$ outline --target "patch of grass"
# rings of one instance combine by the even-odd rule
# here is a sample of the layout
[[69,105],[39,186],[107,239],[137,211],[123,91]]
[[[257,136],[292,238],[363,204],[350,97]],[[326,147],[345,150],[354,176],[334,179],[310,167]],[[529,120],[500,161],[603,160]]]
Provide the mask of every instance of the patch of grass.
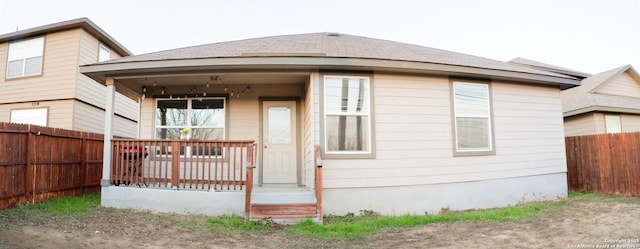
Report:
[[383,229],[420,226],[432,223],[441,222],[468,221],[519,221],[547,211],[567,203],[563,200],[561,201],[555,201],[532,203],[501,208],[480,210],[460,211],[453,211],[443,210],[440,214],[434,215],[427,214],[421,215],[383,216],[370,211],[361,211],[361,215],[357,216],[351,213],[341,217],[330,216],[325,219],[325,224],[319,224],[309,220],[304,221],[295,225],[286,227],[285,230],[303,236],[320,238],[326,240],[338,239],[342,238],[355,239],[361,238],[372,234]]
[[627,196],[610,194],[603,193],[599,193],[584,191],[579,191],[571,190],[567,193],[570,198],[583,199],[596,199],[606,201],[610,201],[637,200],[637,198]]
[[98,208],[100,204],[100,193],[85,194],[87,195],[64,197],[56,198],[33,204],[23,204],[10,208],[4,210],[0,210],[0,214],[5,215],[22,215],[29,216],[42,215],[65,216],[86,214]]
[[221,215],[223,216],[209,217],[203,220],[190,221],[192,225],[198,225],[210,230],[229,231],[243,232],[256,231],[260,231],[265,229],[274,225],[272,222],[254,221],[246,221],[243,217],[235,215]]

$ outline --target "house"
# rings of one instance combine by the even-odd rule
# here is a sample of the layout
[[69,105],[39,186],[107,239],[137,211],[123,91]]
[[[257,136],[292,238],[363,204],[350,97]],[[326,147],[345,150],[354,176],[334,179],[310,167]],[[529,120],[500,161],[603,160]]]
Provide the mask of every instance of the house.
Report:
[[[14,122],[100,133],[104,132],[105,86],[78,72],[78,66],[119,58],[132,55],[127,49],[88,19],[81,18],[18,31],[0,35],[0,108],[0,122]],[[116,96],[117,98],[114,135],[132,137],[137,137],[138,102],[126,97],[122,93],[126,93],[123,88]]]
[[607,133],[632,132],[640,132],[640,74],[630,65],[626,65],[584,78],[581,86],[562,91],[563,110],[565,123],[565,136],[573,136]]
[[640,84],[640,77],[637,71],[630,65],[621,66],[598,74],[592,75],[574,70],[547,64],[523,58],[517,58],[508,62],[509,63],[545,71],[557,73],[581,79],[581,85],[577,87],[566,89],[561,92],[565,130],[565,136],[575,136],[608,133],[631,132],[640,131]]
[[[311,33],[230,41],[137,55],[80,67],[80,72],[105,85],[110,92],[118,92],[121,86],[131,89],[142,99],[138,139],[116,139],[106,140],[102,187],[102,205],[107,206],[184,213],[222,214],[227,213],[243,214],[250,218],[322,217],[323,212],[338,215],[370,209],[383,214],[430,213],[446,208],[457,210],[505,206],[525,201],[554,199],[567,196],[565,149],[560,90],[580,85],[580,80],[574,77],[459,53],[392,41],[335,33]],[[107,119],[105,134],[110,138],[113,127]],[[116,101],[107,102],[107,113],[111,112]]]

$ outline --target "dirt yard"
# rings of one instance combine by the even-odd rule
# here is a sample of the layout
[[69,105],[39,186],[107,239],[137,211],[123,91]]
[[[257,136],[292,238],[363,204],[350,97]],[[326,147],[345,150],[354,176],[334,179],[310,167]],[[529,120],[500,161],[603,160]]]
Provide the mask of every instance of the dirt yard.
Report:
[[23,217],[20,221],[10,220],[6,217],[0,217],[0,232],[0,249],[19,248],[103,248],[107,249],[122,248],[383,248],[640,248],[640,198],[570,198],[567,204],[551,211],[520,222],[460,222],[431,224],[421,227],[385,230],[363,239],[351,240],[324,241],[296,236],[276,228],[254,233],[240,232],[214,232],[200,228],[178,225],[177,219],[187,219],[182,216],[133,212],[125,210],[102,209],[89,215],[76,218],[40,218],[36,219]]

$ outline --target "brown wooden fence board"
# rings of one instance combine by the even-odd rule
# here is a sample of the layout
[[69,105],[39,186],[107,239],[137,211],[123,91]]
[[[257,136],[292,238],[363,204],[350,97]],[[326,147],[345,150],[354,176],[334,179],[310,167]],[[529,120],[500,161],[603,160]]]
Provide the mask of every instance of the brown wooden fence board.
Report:
[[640,154],[640,132],[631,133],[604,134],[569,137],[565,138],[567,164],[567,181],[570,190],[575,190],[627,195],[640,196]]
[[35,202],[55,197],[80,194],[100,191],[100,183],[102,171],[103,136],[99,134],[20,124],[0,123],[0,208],[4,208],[18,203]]

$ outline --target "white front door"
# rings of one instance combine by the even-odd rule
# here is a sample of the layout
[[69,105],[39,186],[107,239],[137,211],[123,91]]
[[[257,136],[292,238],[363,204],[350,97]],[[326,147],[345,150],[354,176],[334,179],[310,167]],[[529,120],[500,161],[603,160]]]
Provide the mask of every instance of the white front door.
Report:
[[297,162],[296,113],[296,101],[263,101],[263,153],[263,184],[278,183],[289,183],[287,184],[297,183]]

